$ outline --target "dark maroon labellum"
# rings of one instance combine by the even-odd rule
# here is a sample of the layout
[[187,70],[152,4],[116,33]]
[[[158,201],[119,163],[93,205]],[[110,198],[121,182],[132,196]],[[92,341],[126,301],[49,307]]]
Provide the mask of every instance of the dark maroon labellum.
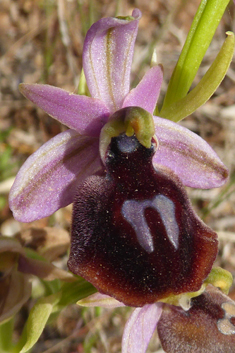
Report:
[[177,294],[198,290],[210,271],[217,254],[217,235],[201,221],[194,212],[183,186],[178,177],[169,170],[152,164],[152,158],[156,148],[155,143],[148,149],[141,145],[135,137],[128,137],[124,134],[112,139],[106,157],[107,176],[91,176],[79,188],[75,197],[72,224],[72,240],[70,257],[68,263],[69,269],[74,273],[82,276],[90,282],[101,292],[112,296],[130,306],[142,306],[147,303],[152,303],[173,294]]
[[184,312],[181,308],[173,306],[165,306],[157,326],[160,340],[164,350],[167,353],[235,353],[235,322],[233,321],[235,317],[235,304],[232,300],[217,289],[209,285],[204,293],[196,298],[192,299],[192,306],[189,311]]

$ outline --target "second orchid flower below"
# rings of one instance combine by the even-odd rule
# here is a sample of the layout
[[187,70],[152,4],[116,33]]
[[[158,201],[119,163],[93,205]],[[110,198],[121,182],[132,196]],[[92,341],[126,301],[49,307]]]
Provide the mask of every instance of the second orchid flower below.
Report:
[[[155,109],[163,77],[162,66],[153,66],[134,89],[130,90],[130,73],[136,35],[141,12],[135,9],[130,17],[104,18],[97,22],[89,29],[84,43],[83,60],[84,73],[91,97],[73,94],[52,86],[21,84],[21,92],[46,112],[70,128],[46,143],[27,160],[18,173],[10,194],[10,206],[16,219],[23,222],[28,222],[50,215],[60,208],[74,202],[71,249],[68,265],[71,272],[82,276],[101,292],[86,301],[95,301],[97,297],[115,303],[137,307],[126,325],[123,341],[123,353],[144,353],[157,323],[160,338],[166,352],[172,352],[176,345],[186,352],[209,352],[211,345],[204,348],[200,342],[201,333],[195,327],[194,322],[216,330],[216,338],[222,341],[222,346],[231,348],[234,340],[234,305],[216,289],[208,287],[208,283],[224,285],[227,289],[231,283],[231,276],[223,281],[220,269],[215,279],[212,267],[218,251],[218,242],[216,233],[204,224],[194,212],[183,185],[198,188],[210,188],[222,186],[228,178],[228,170],[208,144],[196,134],[171,121],[152,115]],[[138,322],[145,321],[140,335],[136,334]],[[228,327],[230,338],[229,343],[224,339]],[[189,326],[190,334],[183,333]]]

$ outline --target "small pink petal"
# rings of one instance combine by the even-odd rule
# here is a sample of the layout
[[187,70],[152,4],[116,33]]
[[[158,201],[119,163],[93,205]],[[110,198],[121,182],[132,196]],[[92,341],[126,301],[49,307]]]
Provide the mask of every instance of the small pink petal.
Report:
[[132,89],[126,97],[123,104],[123,107],[134,106],[138,106],[146,110],[152,114],[155,108],[159,95],[163,78],[163,72],[161,66],[155,66],[148,70],[147,72],[139,83],[136,88]]
[[34,84],[20,84],[20,90],[22,94],[51,116],[62,123],[75,130],[81,134],[98,137],[101,129],[108,119],[110,112],[103,102],[90,97],[73,94],[62,89],[48,85]]
[[154,117],[156,132],[159,142],[159,147],[153,158],[154,163],[163,165],[169,168],[178,175],[184,185],[196,188],[207,189],[222,186],[226,181],[228,177],[228,171],[217,155],[209,145],[209,144],[196,134],[185,128],[169,120],[157,117]]
[[128,19],[112,18],[104,18],[93,24],[88,31],[84,44],[83,57],[83,65],[88,87],[92,97],[97,98],[103,101],[112,113],[121,108],[124,98],[129,91],[130,83],[130,74],[135,41],[138,27],[138,23],[142,13],[137,9],[132,12],[133,17]]
[[72,202],[77,185],[81,182],[88,176],[102,170],[100,159],[98,153],[98,139],[85,136],[81,136],[72,130],[67,130],[54,137],[46,143],[33,154],[27,160],[23,165],[17,175],[9,196],[9,203],[15,218],[22,222],[30,222],[50,215],[58,209],[67,205]]
[[96,306],[107,308],[115,308],[125,306],[124,304],[111,297],[107,295],[102,294],[98,292],[97,292],[77,302],[77,304],[82,306],[89,307],[98,307]]
[[135,309],[126,324],[122,340],[122,353],[145,353],[148,346],[150,340],[160,318],[162,311],[162,304],[158,303],[157,304],[145,305],[144,307]]

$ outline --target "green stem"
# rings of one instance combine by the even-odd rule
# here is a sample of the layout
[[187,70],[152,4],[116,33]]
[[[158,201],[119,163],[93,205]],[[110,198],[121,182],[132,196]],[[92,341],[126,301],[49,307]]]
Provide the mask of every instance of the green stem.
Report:
[[11,352],[12,344],[12,337],[14,326],[14,318],[11,318],[11,319],[4,323],[0,325],[0,352],[3,353],[9,353]]
[[160,116],[176,122],[180,121],[187,116],[191,114],[208,100],[215,91],[220,84],[224,77],[227,71],[232,59],[234,50],[234,34],[231,32],[227,32],[227,37],[221,49],[213,63],[209,69],[195,88],[186,95],[186,96],[174,103],[164,109],[161,109]]
[[63,284],[60,292],[61,292],[61,298],[58,304],[58,310],[60,310],[66,306],[72,304],[73,304],[82,299],[87,297],[88,296],[98,291],[88,282],[82,278],[80,276],[76,282],[70,283],[65,283]]
[[197,12],[195,16],[184,46],[168,86],[168,88],[163,105],[163,111],[186,95],[194,79],[203,58],[210,44],[218,25],[229,2],[229,0],[202,0]]

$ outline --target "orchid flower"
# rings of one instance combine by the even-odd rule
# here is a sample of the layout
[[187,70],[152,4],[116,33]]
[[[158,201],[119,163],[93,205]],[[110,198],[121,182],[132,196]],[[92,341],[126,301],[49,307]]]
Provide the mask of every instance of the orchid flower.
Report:
[[[218,243],[217,234],[202,222],[194,212],[182,183],[173,172],[159,165],[153,166],[152,160],[158,144],[153,139],[150,148],[146,148],[137,140],[136,136],[127,136],[122,134],[111,139],[106,155],[105,162],[107,174],[103,176],[91,176],[82,184],[77,189],[74,200],[71,234],[71,248],[68,264],[69,269],[74,273],[81,276],[90,282],[102,293],[107,294],[128,305],[137,307],[153,303],[173,295],[199,291],[203,282],[209,274],[218,252]],[[137,112],[143,117],[143,109],[130,107],[122,109],[118,112],[121,118],[133,117],[135,124],[138,118]],[[115,117],[115,125],[119,118]]]
[[[228,171],[216,154],[204,140],[187,129],[171,121],[153,115],[163,79],[162,66],[153,66],[134,89],[130,90],[130,72],[138,24],[141,14],[136,8],[130,17],[104,18],[94,24],[88,32],[84,43],[83,60],[84,73],[91,97],[73,94],[52,86],[22,84],[20,92],[54,118],[68,126],[69,130],[61,133],[46,143],[27,160],[18,173],[10,194],[10,206],[16,219],[25,223],[50,215],[58,209],[74,202],[71,249],[68,265],[72,272],[82,276],[91,283],[102,293],[125,305],[137,307],[126,328],[123,340],[123,353],[145,352],[149,341],[158,321],[160,325],[164,313],[171,305],[180,304],[185,298],[202,297],[205,286],[218,250],[217,234],[204,224],[195,213],[184,189],[184,185],[197,188],[210,188],[222,186],[228,177]],[[137,338],[138,325],[145,323],[141,334]],[[231,308],[225,314],[232,317]],[[166,340],[163,333],[162,341]]]
[[[99,154],[105,154],[104,148],[99,151],[99,137],[102,128],[119,109],[134,106],[140,107],[152,114],[158,98],[163,77],[161,66],[155,66],[149,69],[135,89],[130,90],[130,72],[138,24],[141,14],[139,10],[135,9],[130,17],[124,18],[104,18],[95,23],[89,30],[85,39],[83,54],[83,65],[85,76],[91,97],[73,94],[52,86],[37,84],[21,84],[21,92],[29,99],[51,116],[70,128],[66,131],[61,133],[50,140],[35,152],[23,165],[17,175],[9,197],[9,203],[15,218],[22,222],[30,222],[50,215],[60,208],[70,204],[73,200],[77,186],[83,182],[88,176],[103,173],[105,169]],[[228,171],[216,154],[206,142],[197,135],[185,128],[166,119],[154,116],[155,132],[159,142],[159,147],[153,158],[153,163],[167,167],[177,174],[184,185],[196,188],[211,188],[221,186],[227,179]]]
[[[124,329],[122,344],[122,353],[145,353],[154,331],[157,329],[161,344],[166,353],[220,353],[224,352],[229,353],[233,353],[235,344],[235,302],[233,301],[219,289],[209,284],[202,294],[191,299],[188,307],[184,309],[182,307],[165,303],[159,302],[150,305],[148,304],[140,308],[136,308],[132,313],[128,320]],[[123,303],[119,302],[113,298],[99,293],[96,293],[88,297],[79,301],[78,304],[82,306],[93,307],[97,306],[107,308],[112,308],[123,307]]]
[[[157,325],[163,347],[168,353],[193,352],[211,352],[211,341],[205,347],[206,335],[201,334],[209,327],[220,346],[221,350],[230,352],[235,342],[235,322],[228,321],[235,316],[235,304],[221,297],[219,290],[215,297],[208,292],[211,284],[218,286],[227,293],[232,281],[231,274],[221,269],[211,269],[218,251],[217,235],[198,218],[191,206],[181,182],[170,170],[157,165],[153,166],[152,159],[158,144],[153,137],[151,145],[148,149],[138,141],[137,137],[122,134],[112,138],[105,156],[106,176],[90,176],[77,190],[74,203],[71,235],[71,249],[68,264],[69,269],[74,273],[83,277],[95,286],[99,292],[77,303],[86,306],[101,306],[112,307],[125,305],[137,307],[126,324],[123,337],[122,353],[144,353]],[[143,109],[130,107],[122,109],[118,112],[120,118],[124,120],[133,116],[136,123],[137,113],[144,114]],[[115,120],[108,124],[108,129],[119,120],[116,114]],[[227,334],[231,335],[227,341],[223,336]],[[197,329],[200,323],[202,329]],[[193,318],[188,317],[192,313]]]

